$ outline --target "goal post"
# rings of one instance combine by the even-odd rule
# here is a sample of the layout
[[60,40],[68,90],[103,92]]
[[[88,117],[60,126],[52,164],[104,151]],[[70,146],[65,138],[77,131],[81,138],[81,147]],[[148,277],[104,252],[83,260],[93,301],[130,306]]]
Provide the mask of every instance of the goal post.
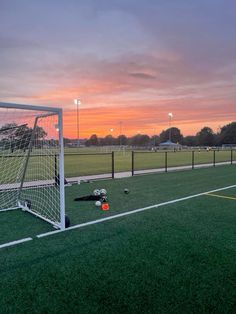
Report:
[[21,209],[30,213],[50,223],[57,228],[65,229],[65,206],[64,183],[64,162],[62,109],[51,107],[37,106],[18,104],[4,103],[0,102],[0,212],[15,209]]

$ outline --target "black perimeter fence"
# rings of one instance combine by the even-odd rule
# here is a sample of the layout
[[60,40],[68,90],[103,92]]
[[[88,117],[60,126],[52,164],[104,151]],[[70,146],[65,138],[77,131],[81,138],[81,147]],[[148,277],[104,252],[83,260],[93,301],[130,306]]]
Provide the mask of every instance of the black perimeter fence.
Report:
[[201,167],[208,167],[227,164],[232,165],[236,160],[235,151],[231,149],[232,150],[213,150],[172,151],[159,151],[155,152],[147,151],[136,151],[126,152],[123,154],[120,152],[94,153],[88,153],[84,154],[78,153],[65,153],[65,176],[68,178],[74,178],[84,176],[102,176],[102,178],[115,178],[115,174],[126,172],[132,175],[132,176],[145,173],[166,172],[176,170],[193,169]]
[[233,150],[215,150],[205,151],[175,151],[153,152],[148,152],[132,151],[131,172],[133,176],[139,174],[145,173],[160,172],[167,172],[172,170],[193,169],[203,167],[209,167],[219,165],[229,164],[231,165],[234,163],[235,153]]
[[[227,164],[231,165],[236,162],[236,150],[212,150],[208,151],[204,150],[198,151],[194,151],[165,151],[159,152],[143,151],[136,151],[126,152],[122,155],[118,152],[94,153],[65,153],[64,157],[65,171],[65,177],[71,181],[75,180],[79,177],[92,176],[99,178],[114,178],[116,174],[124,172],[132,176],[145,173],[166,172],[176,170],[193,169],[201,167],[208,167]],[[42,162],[45,156],[34,154],[30,155],[29,166],[33,168],[37,158],[41,157]],[[55,177],[58,172],[59,163],[58,156],[55,155],[54,165],[55,173]],[[18,159],[19,155],[10,154],[2,157],[6,158],[10,157]]]

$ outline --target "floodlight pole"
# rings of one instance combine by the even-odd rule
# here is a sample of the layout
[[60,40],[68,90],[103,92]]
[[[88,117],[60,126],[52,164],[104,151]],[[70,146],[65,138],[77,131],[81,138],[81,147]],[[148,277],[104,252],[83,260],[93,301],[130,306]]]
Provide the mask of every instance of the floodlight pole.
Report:
[[78,99],[74,99],[74,102],[77,106],[77,147],[81,146],[80,145],[80,141],[79,137],[80,139],[79,132],[79,105],[81,105],[81,101]]
[[173,117],[173,114],[172,113],[168,113],[169,121],[169,140],[171,143],[171,121]]
[[120,133],[119,131],[120,135],[119,144],[121,148],[121,143],[122,145],[121,140],[122,126],[122,121],[120,121],[119,123],[120,129]]
[[156,134],[155,136],[156,131],[157,130],[153,129],[154,134],[153,137],[154,141],[153,142],[155,148],[156,145]]

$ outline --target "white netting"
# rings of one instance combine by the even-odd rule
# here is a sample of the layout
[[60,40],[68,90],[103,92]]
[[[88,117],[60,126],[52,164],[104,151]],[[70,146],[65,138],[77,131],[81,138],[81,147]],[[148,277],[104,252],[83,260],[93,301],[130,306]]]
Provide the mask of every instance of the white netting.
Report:
[[2,108],[0,103],[0,211],[18,208],[22,208],[48,221],[57,226],[61,227],[61,201],[60,194],[62,190],[59,183],[60,173],[59,159],[60,153],[60,145],[58,128],[59,122],[59,117],[57,113],[40,110],[29,110],[13,108]]

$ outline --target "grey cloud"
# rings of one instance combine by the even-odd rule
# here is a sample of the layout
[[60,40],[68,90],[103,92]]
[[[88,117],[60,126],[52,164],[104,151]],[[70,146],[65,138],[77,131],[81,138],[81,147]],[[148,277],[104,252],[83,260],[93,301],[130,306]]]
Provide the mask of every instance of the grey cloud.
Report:
[[132,77],[133,77],[141,79],[153,79],[157,78],[153,75],[148,74],[139,72],[135,73],[132,73],[128,74]]

